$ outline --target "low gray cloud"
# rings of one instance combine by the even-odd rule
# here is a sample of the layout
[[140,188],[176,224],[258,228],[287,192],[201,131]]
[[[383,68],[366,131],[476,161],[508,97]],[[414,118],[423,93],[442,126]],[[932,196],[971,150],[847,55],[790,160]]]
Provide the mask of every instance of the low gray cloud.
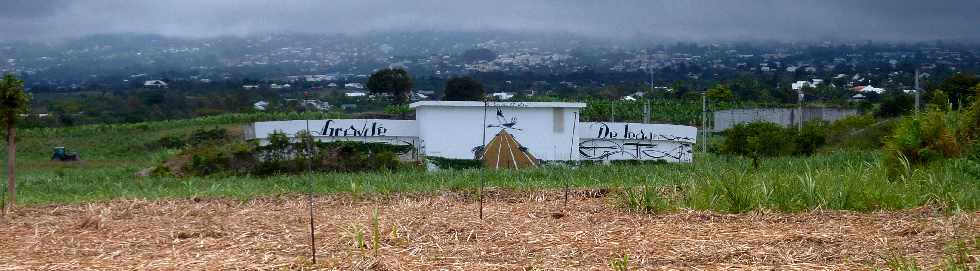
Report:
[[139,0],[5,0],[0,11],[0,40],[20,40],[57,39],[109,33],[144,33],[183,37],[201,37],[289,32],[357,34],[369,31],[428,30],[469,31],[492,30],[546,32],[565,32],[600,38],[629,38],[685,40],[822,40],[826,39],[908,41],[941,39],[979,41],[980,1],[970,0],[928,1],[904,0],[884,1],[802,0],[786,1],[764,0],[724,1],[689,0],[657,1],[626,0],[616,1],[543,0],[537,1],[504,0],[486,1],[421,0],[417,1],[368,0],[173,0],[161,1]]

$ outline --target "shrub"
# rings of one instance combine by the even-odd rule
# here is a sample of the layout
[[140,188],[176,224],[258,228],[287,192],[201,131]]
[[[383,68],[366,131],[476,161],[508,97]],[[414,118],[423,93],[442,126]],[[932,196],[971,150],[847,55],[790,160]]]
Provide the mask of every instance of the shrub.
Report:
[[191,161],[184,170],[188,173],[201,176],[213,174],[222,171],[228,167],[230,160],[230,156],[217,145],[212,145],[192,149],[189,153]]
[[[298,142],[290,142],[283,136],[270,137],[270,144],[255,148],[253,155],[257,160],[255,174],[264,175],[279,173],[296,173],[305,171],[309,163],[313,170],[324,171],[343,172],[386,169],[393,170],[399,168],[400,164],[398,155],[412,150],[411,146],[396,145],[368,142],[349,142],[345,141],[333,142],[307,142],[308,138],[300,136]],[[312,147],[312,152],[307,151],[308,146]]]
[[414,113],[413,109],[406,105],[389,105],[384,108],[384,113],[402,118],[406,118]]
[[[965,142],[976,142],[980,137],[980,102],[974,101],[963,111],[960,119],[963,127],[959,132],[960,132],[958,136]],[[980,95],[980,83],[975,88],[978,97]]]
[[912,167],[925,164],[943,158],[956,157],[960,152],[960,147],[955,137],[955,129],[947,120],[947,116],[953,113],[933,109],[919,117],[911,116],[902,118],[895,128],[892,136],[888,138],[885,147],[886,154],[884,160],[888,177],[893,178],[905,173]]
[[900,116],[909,112],[914,106],[914,97],[911,95],[898,92],[887,92],[882,95],[881,103],[875,112],[875,115],[879,117],[893,117]]
[[153,150],[156,149],[179,149],[188,146],[197,146],[207,144],[221,143],[228,140],[227,131],[222,128],[216,128],[212,129],[199,129],[194,131],[189,135],[166,135],[157,140],[145,145],[147,149]]
[[187,141],[188,144],[192,146],[196,146],[204,144],[208,144],[224,142],[228,139],[227,130],[223,128],[215,128],[213,129],[199,129],[192,132]]
[[753,167],[758,168],[759,159],[763,157],[770,157],[788,155],[796,153],[796,135],[792,130],[782,127],[777,124],[768,122],[752,122],[754,123],[739,124],[729,129],[724,131],[725,139],[722,148],[724,153],[740,155],[751,158],[753,163]]
[[438,168],[441,169],[470,169],[481,168],[483,165],[481,160],[471,159],[454,159],[438,157],[427,157],[426,159]]
[[[235,141],[225,142],[221,144],[203,144],[192,147],[181,152],[176,159],[183,157],[189,161],[179,168],[188,174],[200,176],[221,173],[241,175],[251,174],[258,175],[267,175],[306,172],[309,166],[316,171],[344,172],[374,170],[394,170],[400,167],[399,155],[412,150],[411,146],[393,145],[382,143],[344,142],[314,142],[305,133],[297,136],[294,142],[281,133],[275,133],[270,136],[268,145],[260,146],[255,142]],[[215,142],[213,139],[199,142]]]
[[869,114],[858,115],[848,116],[835,121],[827,126],[826,137],[827,143],[836,145],[844,142],[851,138],[853,134],[872,125],[876,122],[874,117]]
[[795,138],[796,154],[809,155],[814,154],[818,149],[826,144],[827,130],[828,125],[827,122],[820,120],[816,120],[805,122],[801,132],[797,133]]
[[774,156],[787,155],[795,153],[795,137],[791,130],[782,127],[774,123],[764,122],[752,122],[754,123],[739,124],[729,129],[724,131],[725,141],[722,146],[723,152],[731,154],[741,155],[751,157],[769,157]]
[[161,138],[147,145],[146,147],[151,150],[156,149],[179,149],[185,147],[187,143],[183,136],[176,135],[169,135]]

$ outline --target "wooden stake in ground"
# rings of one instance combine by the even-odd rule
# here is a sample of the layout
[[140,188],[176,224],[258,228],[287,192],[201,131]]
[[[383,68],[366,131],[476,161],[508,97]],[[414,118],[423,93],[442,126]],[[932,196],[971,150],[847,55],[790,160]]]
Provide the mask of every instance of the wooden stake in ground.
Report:
[[[574,112],[574,118],[572,124],[573,124],[570,143],[569,156],[569,163],[574,163],[575,159],[574,160],[575,146],[578,145],[576,141],[576,132],[578,120],[578,112]],[[566,175],[563,179],[564,193],[564,197],[563,208],[567,208],[569,189],[569,181],[570,177]]]
[[[480,159],[484,159],[485,161],[487,151],[486,134],[487,123],[486,125],[487,117],[488,101],[484,99],[484,105],[483,126],[482,124],[483,133],[481,138],[482,142],[482,151]],[[480,188],[478,192],[479,202],[479,216],[482,221],[483,218],[483,190],[485,183],[485,178],[484,173],[485,172],[481,171],[480,178]]]
[[306,120],[306,131],[308,138],[306,139],[307,157],[307,171],[309,185],[308,202],[309,207],[310,235],[310,241],[311,257],[313,265],[317,264],[316,253],[314,210],[314,189],[312,169],[312,160],[314,156],[311,146],[314,139],[311,130],[310,132],[309,120]]

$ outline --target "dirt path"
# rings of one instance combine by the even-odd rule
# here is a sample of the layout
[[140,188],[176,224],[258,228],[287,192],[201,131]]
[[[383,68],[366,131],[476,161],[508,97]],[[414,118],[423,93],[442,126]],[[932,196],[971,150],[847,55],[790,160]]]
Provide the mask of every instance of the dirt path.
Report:
[[[787,215],[756,213],[732,215],[687,211],[664,215],[629,214],[614,207],[610,198],[575,195],[564,212],[556,212],[562,201],[555,192],[488,196],[483,222],[477,216],[475,203],[453,195],[410,196],[381,200],[352,200],[348,195],[317,198],[316,227],[319,265],[309,263],[307,205],[301,196],[243,202],[227,200],[122,201],[79,205],[34,207],[17,210],[11,217],[0,219],[0,270],[122,270],[145,269],[184,270],[256,269],[372,269],[376,270],[459,269],[471,270],[570,269],[609,269],[610,262],[627,254],[629,269],[870,269],[875,266],[884,267],[886,258],[896,253],[915,258],[919,264],[931,269],[942,263],[944,246],[955,238],[973,240],[980,235],[980,212],[948,216],[928,209],[863,214],[831,211]],[[371,218],[375,208],[378,213],[377,236]],[[356,248],[361,239],[367,248]]]

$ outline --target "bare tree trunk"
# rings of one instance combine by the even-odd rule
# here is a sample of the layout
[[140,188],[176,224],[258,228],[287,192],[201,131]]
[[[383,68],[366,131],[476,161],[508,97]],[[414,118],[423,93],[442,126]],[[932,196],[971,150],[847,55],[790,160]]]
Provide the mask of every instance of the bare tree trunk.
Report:
[[6,210],[12,209],[16,200],[15,175],[15,156],[16,150],[15,133],[15,129],[12,123],[7,123],[7,133],[8,137],[7,139],[8,147],[7,152],[8,156],[7,163],[7,175],[8,179],[7,190],[8,194],[7,203],[5,206]]

